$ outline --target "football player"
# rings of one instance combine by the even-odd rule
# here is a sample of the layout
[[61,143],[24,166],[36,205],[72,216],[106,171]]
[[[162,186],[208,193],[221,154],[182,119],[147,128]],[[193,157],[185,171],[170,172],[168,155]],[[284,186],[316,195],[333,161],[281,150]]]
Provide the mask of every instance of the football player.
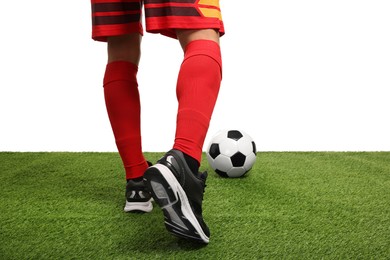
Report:
[[[203,145],[215,104],[217,99],[222,78],[222,65],[219,39],[225,33],[218,0],[91,0],[92,10],[92,39],[107,43],[108,60],[103,81],[106,108],[119,153],[123,162],[127,181],[125,211],[137,211],[150,212],[152,208],[151,197],[164,211],[166,228],[174,235],[203,243],[209,243],[210,231],[202,217],[202,203],[207,173],[199,173]],[[137,74],[140,57],[141,40],[144,30],[141,21],[145,16],[145,31],[152,33],[158,33],[178,40],[184,53],[183,60],[178,75],[176,90],[178,106],[175,137],[172,148],[154,165],[149,165],[142,153],[140,119],[140,100],[137,79]]]

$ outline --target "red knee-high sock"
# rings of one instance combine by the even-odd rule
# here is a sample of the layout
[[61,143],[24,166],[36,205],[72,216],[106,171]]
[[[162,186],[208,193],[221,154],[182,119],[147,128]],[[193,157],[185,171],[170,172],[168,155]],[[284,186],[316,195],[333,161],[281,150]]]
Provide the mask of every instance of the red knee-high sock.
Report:
[[174,148],[180,150],[195,159],[200,163],[202,154],[202,149],[216,101],[218,96],[222,75],[222,65],[220,48],[217,43],[209,40],[197,40],[189,43],[186,48],[183,62],[181,66],[178,78],[176,91],[179,104],[177,118],[177,123]]
[[124,61],[116,61],[107,64],[104,79],[104,93],[107,111],[111,125],[115,138],[116,144],[126,172],[126,179],[137,178],[143,176],[144,172],[148,166],[142,152],[141,137],[140,110],[140,101],[138,89],[137,76],[138,67],[134,64]]

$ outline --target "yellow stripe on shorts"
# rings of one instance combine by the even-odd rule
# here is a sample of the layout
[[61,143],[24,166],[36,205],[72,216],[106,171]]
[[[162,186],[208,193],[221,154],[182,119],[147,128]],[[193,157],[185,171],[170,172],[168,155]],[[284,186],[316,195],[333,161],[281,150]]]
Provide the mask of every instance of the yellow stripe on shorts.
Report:
[[217,18],[220,20],[222,20],[222,16],[220,11],[219,0],[201,0],[198,2],[199,8],[199,9],[205,17]]
[[215,18],[219,18],[217,19],[222,20],[221,12],[220,11],[216,9],[204,8],[199,8],[202,13],[205,17]]

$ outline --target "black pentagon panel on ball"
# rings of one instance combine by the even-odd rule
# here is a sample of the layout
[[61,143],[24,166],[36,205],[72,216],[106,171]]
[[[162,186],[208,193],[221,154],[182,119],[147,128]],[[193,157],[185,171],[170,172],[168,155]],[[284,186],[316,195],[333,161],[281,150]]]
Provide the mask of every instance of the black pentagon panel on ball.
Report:
[[235,167],[242,167],[244,165],[246,158],[246,156],[240,152],[235,153],[231,158],[232,164]]
[[238,140],[243,137],[242,133],[240,131],[236,130],[231,130],[229,131],[228,132],[228,138],[235,140]]
[[256,145],[254,141],[252,141],[253,153],[256,154],[257,152]]
[[220,154],[219,144],[213,143],[210,147],[209,152],[210,156],[214,159]]
[[216,169],[215,172],[222,177],[227,178],[229,177],[226,172],[224,172],[218,169]]

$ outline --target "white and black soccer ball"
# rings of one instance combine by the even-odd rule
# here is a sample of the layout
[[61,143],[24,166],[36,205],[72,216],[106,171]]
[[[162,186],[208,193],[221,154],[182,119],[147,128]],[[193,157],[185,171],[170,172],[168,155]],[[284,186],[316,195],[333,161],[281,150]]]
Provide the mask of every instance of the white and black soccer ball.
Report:
[[206,153],[209,164],[217,174],[223,177],[235,178],[244,176],[252,167],[256,160],[256,145],[253,139],[248,134],[241,130],[221,130],[213,136],[207,148]]

